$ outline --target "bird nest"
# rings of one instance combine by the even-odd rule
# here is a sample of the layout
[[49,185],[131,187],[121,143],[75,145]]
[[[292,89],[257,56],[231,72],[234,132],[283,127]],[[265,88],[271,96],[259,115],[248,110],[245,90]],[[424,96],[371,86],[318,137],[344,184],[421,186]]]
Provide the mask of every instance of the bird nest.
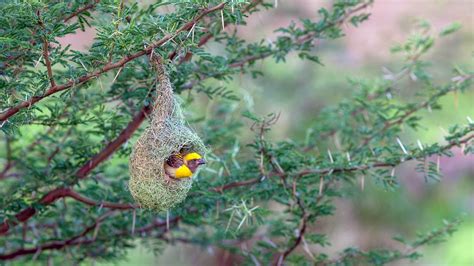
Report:
[[129,163],[130,173],[129,188],[133,197],[141,207],[159,211],[164,211],[171,208],[185,199],[193,181],[192,178],[175,179],[165,174],[164,163],[172,154],[178,153],[181,149],[185,147],[201,154],[205,153],[205,147],[202,141],[196,133],[191,129],[187,125],[182,114],[181,108],[177,100],[174,96],[170,81],[164,67],[158,59],[155,62],[158,74],[157,98],[155,99],[154,108],[151,115],[151,122],[149,126],[139,138],[133,148]]

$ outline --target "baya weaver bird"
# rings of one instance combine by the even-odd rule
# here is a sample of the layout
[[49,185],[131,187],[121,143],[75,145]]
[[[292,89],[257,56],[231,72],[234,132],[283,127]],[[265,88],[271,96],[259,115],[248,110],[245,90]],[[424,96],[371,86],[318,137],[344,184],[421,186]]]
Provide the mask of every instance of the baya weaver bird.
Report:
[[172,178],[189,178],[197,171],[198,167],[206,163],[202,156],[196,152],[182,153],[183,151],[179,152],[181,153],[173,154],[165,161],[164,166],[165,173]]

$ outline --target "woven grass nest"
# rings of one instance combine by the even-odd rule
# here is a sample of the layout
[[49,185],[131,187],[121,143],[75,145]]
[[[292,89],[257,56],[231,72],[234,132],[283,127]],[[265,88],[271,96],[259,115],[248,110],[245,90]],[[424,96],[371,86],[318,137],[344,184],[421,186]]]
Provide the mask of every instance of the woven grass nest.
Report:
[[173,93],[171,84],[165,69],[159,58],[154,61],[157,71],[158,76],[157,95],[151,117],[151,122],[149,126],[139,138],[133,148],[129,164],[130,173],[129,188],[133,197],[141,207],[158,211],[164,211],[171,208],[185,199],[193,181],[192,178],[177,179],[169,177],[164,170],[164,163],[168,157],[184,148],[192,150],[201,154],[205,154],[205,147],[202,141],[196,133],[188,127],[184,119],[181,108]]

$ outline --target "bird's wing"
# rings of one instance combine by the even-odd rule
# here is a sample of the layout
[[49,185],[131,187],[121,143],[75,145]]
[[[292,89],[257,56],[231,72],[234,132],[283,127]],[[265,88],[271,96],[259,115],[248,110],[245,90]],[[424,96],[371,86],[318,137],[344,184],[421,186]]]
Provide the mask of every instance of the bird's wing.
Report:
[[167,159],[166,163],[170,166],[174,168],[177,168],[183,165],[184,163],[184,162],[181,156],[177,155],[172,155]]

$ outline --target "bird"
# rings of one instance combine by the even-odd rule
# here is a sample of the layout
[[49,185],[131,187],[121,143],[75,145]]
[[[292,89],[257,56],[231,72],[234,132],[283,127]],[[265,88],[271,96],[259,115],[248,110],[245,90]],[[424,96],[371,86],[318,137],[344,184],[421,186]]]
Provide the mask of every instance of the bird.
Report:
[[206,162],[199,153],[193,152],[188,153],[184,154],[183,158],[184,160],[184,164],[189,168],[192,173],[194,173],[197,171],[198,167],[206,163]]
[[165,172],[169,177],[177,179],[188,178],[192,177],[192,176],[196,171],[199,166],[205,163],[205,161],[199,153],[193,152],[183,154],[181,153],[176,153],[171,155],[164,163],[164,168]]

